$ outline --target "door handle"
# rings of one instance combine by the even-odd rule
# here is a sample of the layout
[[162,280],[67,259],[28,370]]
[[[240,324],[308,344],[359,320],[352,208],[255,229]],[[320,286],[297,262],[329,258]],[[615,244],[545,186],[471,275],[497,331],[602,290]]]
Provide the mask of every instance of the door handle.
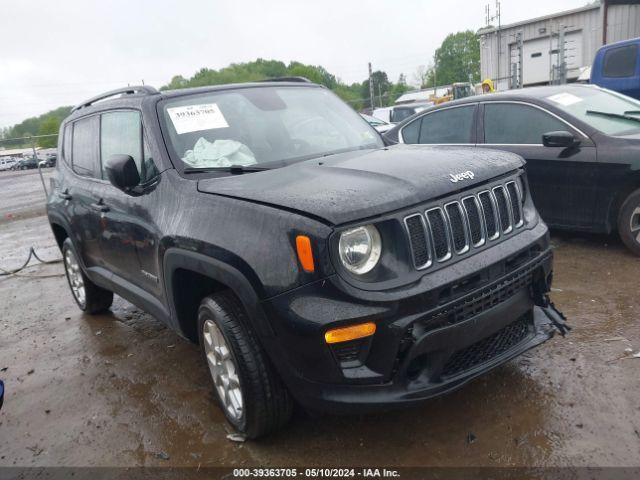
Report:
[[90,204],[90,207],[94,210],[103,213],[107,212],[110,210],[108,206],[104,204],[102,200],[98,201],[100,202]]
[[57,192],[57,196],[62,199],[65,200],[70,200],[73,198],[71,194],[69,194],[69,192],[68,188],[61,192]]

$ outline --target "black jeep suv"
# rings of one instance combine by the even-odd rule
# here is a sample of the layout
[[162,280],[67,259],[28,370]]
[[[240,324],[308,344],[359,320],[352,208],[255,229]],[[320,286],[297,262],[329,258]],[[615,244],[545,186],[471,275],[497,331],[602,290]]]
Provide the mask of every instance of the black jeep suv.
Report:
[[565,331],[564,319],[547,300],[553,271],[547,226],[539,218],[529,195],[521,156],[496,151],[415,146],[385,146],[380,136],[355,112],[326,89],[302,80],[275,81],[161,92],[149,87],[135,87],[108,93],[77,106],[61,126],[57,167],[48,201],[48,217],[63,255],[69,284],[79,308],[90,314],[109,309],[115,292],[166,323],[182,335],[200,344],[221,407],[231,424],[250,439],[284,425],[290,416],[293,398],[309,409],[333,412],[356,412],[413,403],[450,391],[550,338],[555,330]]

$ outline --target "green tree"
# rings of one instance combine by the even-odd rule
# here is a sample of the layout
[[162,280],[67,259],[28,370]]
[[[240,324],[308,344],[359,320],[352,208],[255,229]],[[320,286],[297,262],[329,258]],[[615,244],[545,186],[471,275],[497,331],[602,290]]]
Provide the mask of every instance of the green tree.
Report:
[[404,74],[400,74],[399,78],[397,83],[393,84],[390,90],[389,97],[388,95],[386,106],[392,105],[399,97],[405,93],[410,89],[406,82],[406,78]]
[[[59,126],[63,119],[69,115],[72,107],[68,106],[63,106],[36,117],[29,118],[5,130],[3,134],[3,138],[14,138],[29,137],[34,135],[53,134],[57,134]],[[17,140],[1,143],[6,148],[18,148],[32,145],[29,139]],[[39,146],[55,146],[58,140],[54,137],[49,137],[37,142]]]
[[[38,131],[38,135],[48,135],[57,134],[59,130],[61,119],[51,116],[45,119],[40,125]],[[47,137],[43,138],[38,138],[38,146],[45,148],[51,148],[56,147],[57,143],[57,137]]]
[[[371,77],[373,82],[374,92],[374,107],[377,107],[381,105],[386,105],[389,94],[389,90],[391,89],[391,84],[385,71],[373,71]],[[367,99],[366,105],[370,107],[370,98],[369,79],[367,79],[361,83],[360,94],[363,99]]]
[[479,81],[480,77],[480,48],[478,36],[472,30],[468,30],[448,35],[436,51],[434,57],[435,67],[433,71],[429,72],[426,84],[432,87],[435,73],[437,85],[444,85],[451,84],[455,82],[465,82],[469,81],[470,75],[473,82]]

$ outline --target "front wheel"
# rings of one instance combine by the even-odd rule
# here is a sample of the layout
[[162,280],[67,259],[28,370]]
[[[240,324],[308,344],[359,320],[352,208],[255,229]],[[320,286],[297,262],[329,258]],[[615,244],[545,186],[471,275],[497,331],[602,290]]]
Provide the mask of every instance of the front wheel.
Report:
[[640,188],[630,194],[626,199],[622,205],[619,212],[617,225],[619,234],[624,244],[635,254],[640,256]]
[[272,366],[250,328],[245,310],[238,298],[228,290],[207,297],[201,302],[198,312],[198,323],[199,339],[203,355],[210,372],[215,394],[219,404],[228,421],[238,432],[251,439],[263,436],[285,425],[291,417],[292,401],[286,388]]
[[100,313],[108,309],[111,305],[113,301],[113,292],[103,289],[92,282],[84,273],[80,265],[71,240],[68,238],[64,241],[62,250],[64,267],[69,286],[75,301],[80,309],[90,314]]

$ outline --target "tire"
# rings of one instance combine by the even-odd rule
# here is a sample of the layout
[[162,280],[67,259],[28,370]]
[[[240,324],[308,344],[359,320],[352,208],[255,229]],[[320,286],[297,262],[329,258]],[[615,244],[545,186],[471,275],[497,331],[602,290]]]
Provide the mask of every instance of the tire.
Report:
[[619,210],[617,224],[619,236],[628,249],[636,255],[640,256],[640,189],[633,192],[627,197]]
[[203,298],[198,311],[198,324],[199,340],[203,357],[209,368],[215,396],[225,416],[234,429],[249,439],[261,437],[282,427],[289,421],[292,413],[292,399],[282,381],[270,363],[265,353],[250,328],[247,315],[239,299],[231,291],[225,291]]
[[62,251],[63,255],[63,262],[67,279],[72,295],[78,306],[82,311],[91,314],[95,314],[103,312],[109,309],[113,301],[113,292],[102,288],[93,283],[85,274],[77,259],[77,255],[70,239],[68,237],[63,243]]

